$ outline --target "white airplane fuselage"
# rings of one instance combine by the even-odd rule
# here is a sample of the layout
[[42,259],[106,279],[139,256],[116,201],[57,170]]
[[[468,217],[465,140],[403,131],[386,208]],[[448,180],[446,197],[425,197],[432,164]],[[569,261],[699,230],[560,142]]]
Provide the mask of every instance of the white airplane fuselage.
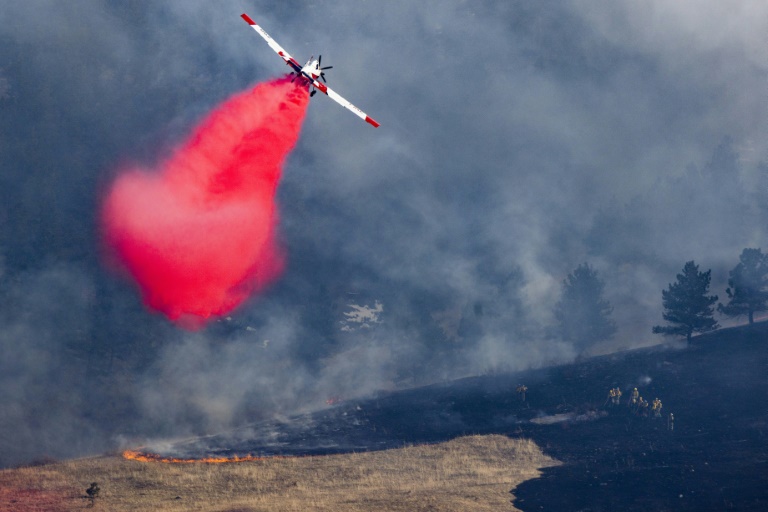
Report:
[[301,70],[302,75],[303,75],[311,80],[317,80],[320,76],[320,64],[318,60],[314,60],[310,59]]

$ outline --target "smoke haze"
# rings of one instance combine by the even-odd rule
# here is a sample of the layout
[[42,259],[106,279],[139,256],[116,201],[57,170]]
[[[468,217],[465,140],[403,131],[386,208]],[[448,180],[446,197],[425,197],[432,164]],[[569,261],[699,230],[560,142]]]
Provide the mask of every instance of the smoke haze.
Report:
[[[619,330],[613,340],[591,349],[600,352],[659,342],[650,327],[661,322],[661,292],[689,259],[712,272],[712,291],[724,300],[727,275],[744,247],[765,247],[768,218],[767,5],[761,1],[597,2],[341,1],[336,3],[243,1],[128,2],[36,0],[4,4],[0,40],[0,340],[3,370],[0,374],[0,465],[93,452],[145,439],[209,432],[261,418],[324,406],[325,400],[485,372],[517,369],[569,360],[577,351],[554,335],[552,311],[567,273],[586,261],[599,272]],[[322,53],[330,86],[382,123],[376,131],[322,95],[313,98],[294,150],[287,159],[277,192],[278,238],[285,248],[284,274],[264,293],[195,333],[179,330],[164,317],[146,310],[134,286],[103,268],[100,255],[101,201],[126,170],[144,185],[153,180],[134,171],[170,161],[207,114],[230,96],[286,72],[284,64],[239,17],[245,11],[298,60]],[[134,192],[126,204],[144,199]]]

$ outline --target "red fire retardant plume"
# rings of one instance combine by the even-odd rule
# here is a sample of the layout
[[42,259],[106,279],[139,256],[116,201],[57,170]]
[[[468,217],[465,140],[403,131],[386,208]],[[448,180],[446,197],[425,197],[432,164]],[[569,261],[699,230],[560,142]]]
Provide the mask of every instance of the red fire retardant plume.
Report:
[[117,178],[105,200],[102,212],[104,240],[137,283],[148,306],[187,326],[199,325],[212,315],[223,315],[279,277],[284,265],[282,252],[275,238],[277,215],[274,197],[280,176],[282,163],[297,141],[308,101],[306,88],[291,83],[287,78],[257,85],[254,89],[234,96],[219,106],[199,124],[187,141],[175,150],[172,157],[156,170],[128,169]]

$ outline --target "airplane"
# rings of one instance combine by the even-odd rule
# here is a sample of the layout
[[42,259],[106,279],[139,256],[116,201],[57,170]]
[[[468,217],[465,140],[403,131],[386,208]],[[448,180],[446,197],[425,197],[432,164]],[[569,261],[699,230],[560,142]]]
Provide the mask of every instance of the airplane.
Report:
[[321,55],[315,61],[313,56],[309,60],[303,67],[246,14],[244,12],[241,16],[268,44],[293,70],[294,77],[292,81],[298,78],[312,88],[310,97],[314,95],[318,90],[352,112],[359,117],[375,127],[379,127],[381,125],[357,107],[345,99],[326,85],[318,80],[326,81],[324,70],[333,68],[331,66],[321,67]]

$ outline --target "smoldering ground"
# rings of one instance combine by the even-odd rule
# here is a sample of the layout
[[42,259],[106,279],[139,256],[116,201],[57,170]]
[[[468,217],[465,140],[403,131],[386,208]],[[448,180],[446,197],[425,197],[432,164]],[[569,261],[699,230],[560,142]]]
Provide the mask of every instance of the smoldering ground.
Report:
[[[16,447],[2,456],[4,466],[43,455],[66,456],[114,445],[115,439],[205,431],[251,418],[313,406],[330,396],[573,358],[575,349],[548,335],[563,277],[587,260],[604,280],[620,331],[601,351],[657,341],[649,327],[661,322],[660,292],[690,258],[713,273],[712,290],[723,298],[726,278],[743,248],[765,246],[766,141],[767,7],[761,2],[613,2],[453,2],[339,2],[334,4],[247,2],[27,2],[6,4],[0,38],[0,252],[3,256],[3,359],[15,372],[1,381],[5,407],[18,412],[4,416],[3,437]],[[105,272],[101,266],[95,214],[101,196],[123,162],[150,167],[162,160],[204,114],[230,94],[287,71],[277,57],[238,17],[246,11],[299,60],[321,52],[331,87],[383,123],[376,131],[322,96],[313,97],[299,143],[289,158],[278,193],[281,237],[287,252],[286,275],[263,296],[198,334],[183,334],[143,307],[132,285]],[[374,308],[377,300],[383,305],[380,323],[352,333],[339,329],[349,304]],[[56,396],[56,407],[40,407],[41,395]],[[50,285],[52,272],[69,285]]]

